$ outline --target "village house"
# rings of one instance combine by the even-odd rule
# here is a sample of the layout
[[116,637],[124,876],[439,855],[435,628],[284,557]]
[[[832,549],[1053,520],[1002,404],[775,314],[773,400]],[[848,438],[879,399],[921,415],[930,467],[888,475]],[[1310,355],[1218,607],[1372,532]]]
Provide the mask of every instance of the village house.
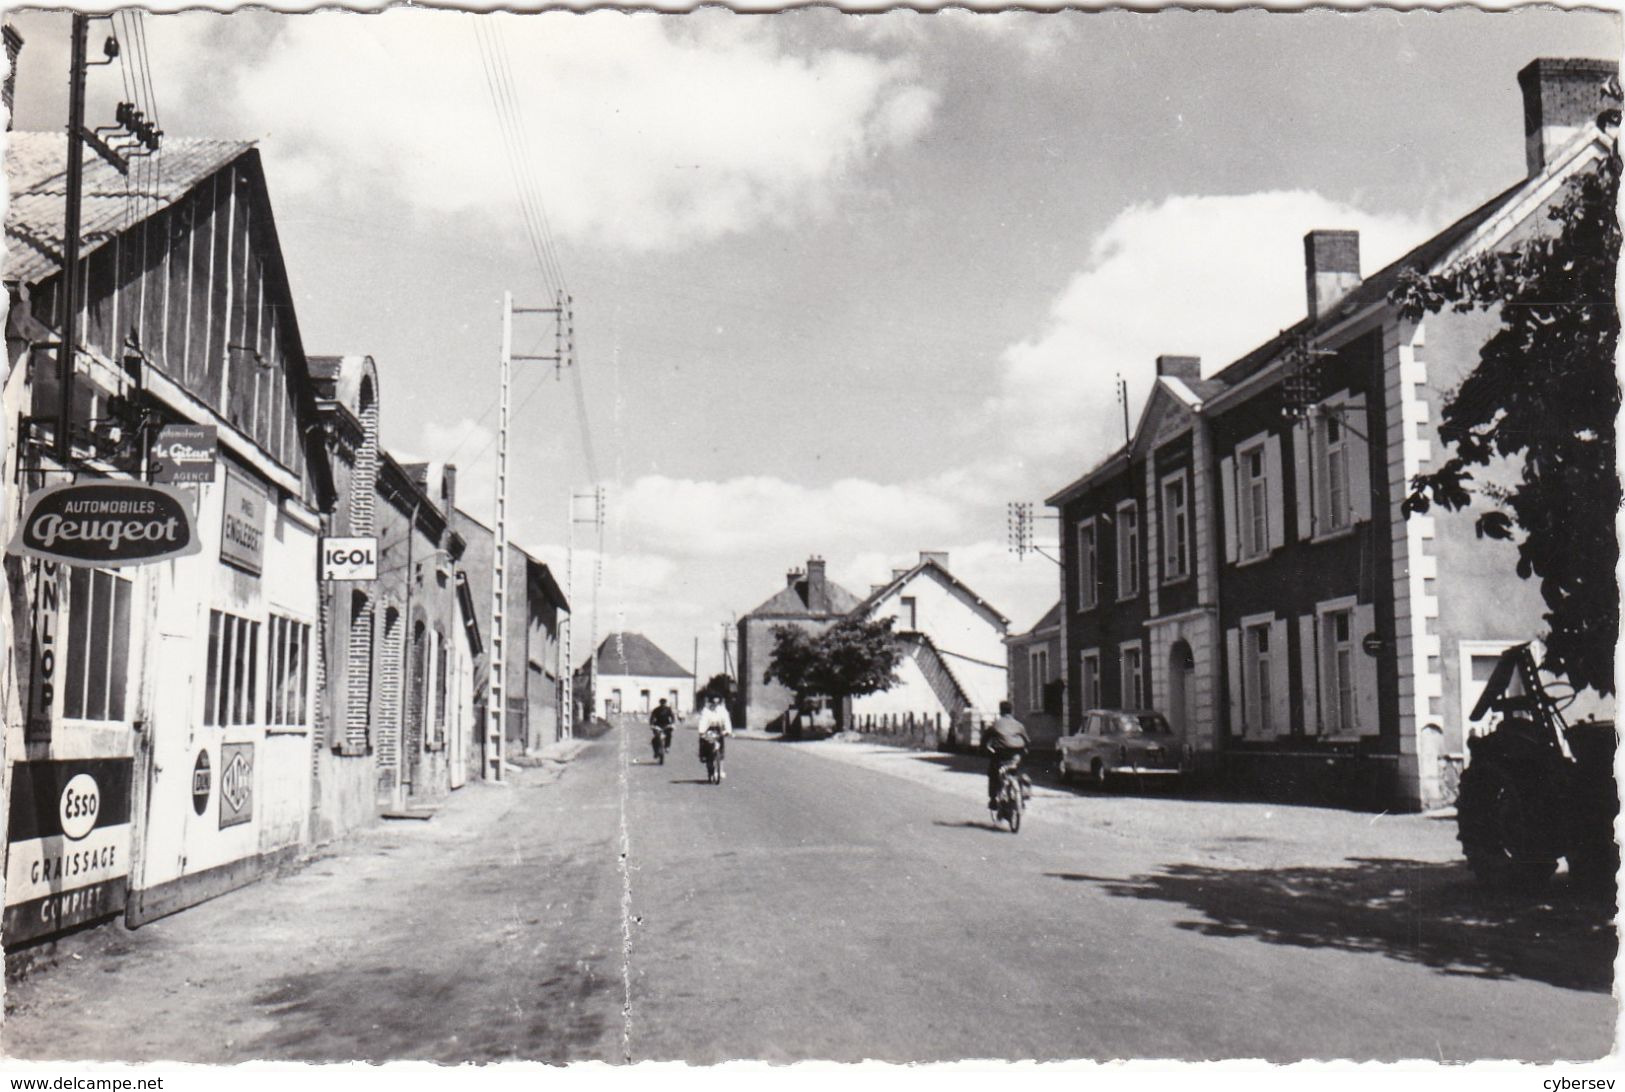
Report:
[[924,551],[914,566],[894,570],[891,581],[872,587],[870,595],[849,613],[852,617],[869,620],[891,619],[902,655],[897,668],[897,682],[887,689],[851,699],[848,723],[859,730],[879,724],[929,728],[943,739],[954,724],[995,718],[1008,687],[1006,638],[1009,620],[950,572],[947,553]]
[[694,711],[695,677],[646,637],[634,632],[611,633],[601,642],[591,663],[583,665],[575,675],[582,705],[591,704],[596,716],[607,717],[620,713],[629,713],[645,716],[664,698],[677,716],[684,716]]
[[[62,396],[55,368],[61,325],[66,137],[60,133],[11,133],[5,157],[9,185],[5,417],[23,428],[6,434],[7,530],[16,526],[24,503],[43,488],[69,482],[167,480],[188,513],[193,552],[166,560],[99,568],[12,555],[5,560],[12,641],[4,669],[18,707],[6,709],[6,936],[8,945],[119,912],[135,925],[249,881],[296,853],[310,835],[312,739],[321,705],[312,689],[319,621],[317,546],[322,514],[334,505],[334,486],[258,150],[250,142],[168,139],[143,192],[87,148],[83,165],[83,220],[68,459],[58,459],[56,429]],[[83,800],[96,799],[90,829],[67,831],[58,799]],[[69,833],[91,868],[60,868]]]
[[[507,639],[504,646],[506,706],[504,737],[508,757],[533,753],[568,735],[572,725],[564,702],[561,635],[562,618],[571,608],[550,567],[509,541],[507,561]],[[453,526],[465,545],[463,572],[478,632],[485,636],[473,670],[475,722],[484,725],[487,715],[494,546],[494,534],[489,526],[460,509],[453,509]],[[467,752],[470,774],[478,777],[484,756],[483,743]]]
[[1061,680],[1061,606],[1057,602],[1026,632],[1007,636],[1009,695],[1015,715],[1023,724],[1033,745],[1041,749],[1052,749],[1061,734],[1063,721],[1064,685]]
[[764,674],[771,659],[774,643],[773,630],[779,626],[794,626],[816,635],[859,607],[859,599],[827,577],[826,562],[815,555],[808,560],[805,570],[792,569],[787,572],[784,587],[737,621],[739,679],[734,720],[745,727],[759,729],[780,725],[795,696],[778,681],[764,681]]
[[[1494,314],[1445,312],[1408,322],[1389,298],[1405,269],[1429,274],[1553,229],[1545,214],[1569,179],[1607,154],[1615,135],[1598,124],[1605,108],[1619,106],[1614,63],[1542,59],[1521,71],[1526,143],[1525,176],[1371,278],[1362,278],[1357,233],[1317,229],[1304,238],[1306,318],[1204,379],[1195,357],[1159,357],[1156,382],[1131,442],[1048,499],[1063,525],[1062,620],[1068,728],[1090,707],[1158,708],[1183,732],[1203,771],[1238,791],[1319,802],[1413,808],[1440,802],[1451,770],[1464,762],[1477,686],[1501,650],[1540,633],[1543,607],[1536,582],[1516,579],[1514,546],[1475,536],[1471,511],[1404,518],[1401,508],[1410,480],[1444,455],[1435,430],[1444,400],[1470,370],[1499,322]],[[1580,709],[1602,708],[1592,695]]]

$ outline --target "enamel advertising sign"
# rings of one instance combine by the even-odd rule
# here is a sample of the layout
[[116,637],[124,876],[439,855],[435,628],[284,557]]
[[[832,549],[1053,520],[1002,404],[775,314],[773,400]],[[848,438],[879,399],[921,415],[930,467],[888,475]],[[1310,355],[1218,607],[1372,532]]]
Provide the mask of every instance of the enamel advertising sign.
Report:
[[264,539],[268,499],[266,493],[244,476],[227,467],[225,477],[224,516],[220,552],[221,560],[257,576],[263,572]]
[[171,424],[159,428],[151,449],[153,481],[163,484],[182,484],[211,483],[215,481],[218,455],[218,436],[216,426]]
[[195,531],[190,498],[175,487],[128,481],[103,480],[50,486],[29,494],[16,536],[8,546],[8,552],[71,566],[90,567],[115,567],[146,564],[198,553],[202,546]]
[[9,819],[3,926],[8,945],[118,912],[125,904],[131,824],[131,757],[18,762],[14,767],[11,798],[7,802]]

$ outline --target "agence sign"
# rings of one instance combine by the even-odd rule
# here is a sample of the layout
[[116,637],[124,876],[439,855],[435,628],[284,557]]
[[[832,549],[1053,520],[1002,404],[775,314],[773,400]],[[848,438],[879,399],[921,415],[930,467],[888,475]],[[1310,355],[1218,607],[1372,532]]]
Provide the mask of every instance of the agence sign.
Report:
[[73,566],[110,567],[146,564],[198,553],[202,547],[195,532],[188,496],[173,487],[125,481],[98,481],[50,486],[32,493],[27,499],[18,532],[8,547],[8,552]]

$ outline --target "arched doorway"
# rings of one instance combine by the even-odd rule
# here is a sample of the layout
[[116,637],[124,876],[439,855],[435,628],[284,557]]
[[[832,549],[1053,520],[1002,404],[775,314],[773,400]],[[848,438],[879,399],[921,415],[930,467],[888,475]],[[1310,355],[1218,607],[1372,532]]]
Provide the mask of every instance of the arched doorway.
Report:
[[1194,655],[1188,642],[1182,638],[1172,644],[1169,655],[1169,707],[1164,711],[1177,732],[1188,740],[1193,739],[1197,728],[1195,664]]

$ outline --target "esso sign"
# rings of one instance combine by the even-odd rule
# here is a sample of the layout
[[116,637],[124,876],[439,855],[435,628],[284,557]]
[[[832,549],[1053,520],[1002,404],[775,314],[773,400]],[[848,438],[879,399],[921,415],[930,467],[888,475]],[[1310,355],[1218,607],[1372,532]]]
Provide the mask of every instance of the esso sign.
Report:
[[77,841],[87,836],[94,827],[99,809],[99,786],[90,774],[80,773],[71,778],[64,788],[59,801],[59,818],[63,834],[71,841]]
[[321,541],[321,571],[323,580],[334,581],[368,581],[377,579],[378,561],[377,537],[353,537],[349,538],[326,538]]

